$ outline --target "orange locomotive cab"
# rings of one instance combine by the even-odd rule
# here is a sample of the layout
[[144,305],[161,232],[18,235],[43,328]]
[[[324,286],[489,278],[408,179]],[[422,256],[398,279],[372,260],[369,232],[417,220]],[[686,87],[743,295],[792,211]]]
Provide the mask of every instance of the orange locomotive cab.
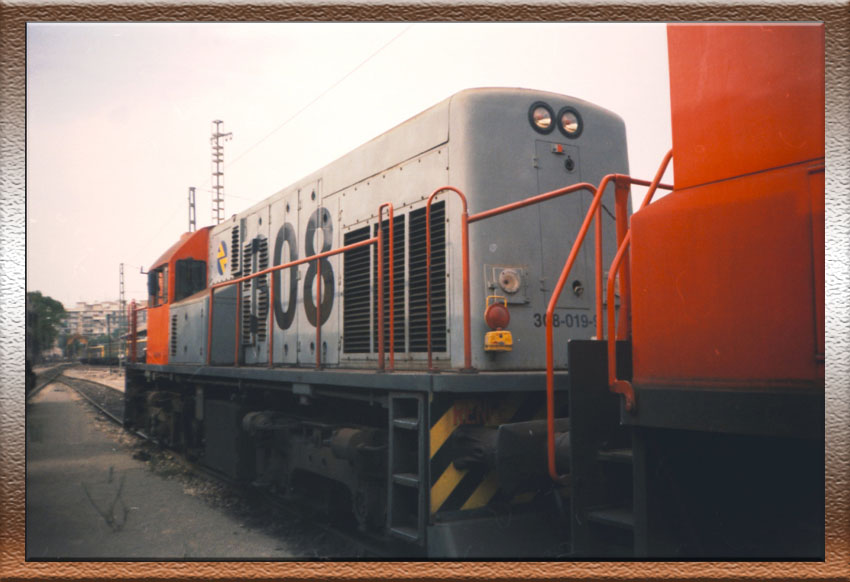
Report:
[[824,325],[824,106],[823,27],[818,25],[734,26],[669,25],[675,192],[635,215],[633,222],[633,300],[634,380],[636,385],[702,385],[749,389],[766,387],[823,391]]
[[169,317],[171,304],[206,288],[207,279],[206,270],[206,260],[208,251],[209,227],[197,231],[184,233],[178,241],[154,262],[154,266],[148,271],[148,311],[147,316],[148,334],[146,363],[151,364],[167,364],[169,351]]
[[[625,543],[634,556],[783,558],[798,557],[824,559],[824,141],[824,29],[822,25],[723,25],[668,25],[674,180],[673,193],[636,211],[631,220],[629,276],[620,280],[630,306],[631,339],[623,332],[618,343],[573,341],[569,343],[571,484],[573,556],[611,556],[612,546]],[[549,459],[554,459],[554,431],[549,430]],[[614,394],[598,390],[606,384]]]

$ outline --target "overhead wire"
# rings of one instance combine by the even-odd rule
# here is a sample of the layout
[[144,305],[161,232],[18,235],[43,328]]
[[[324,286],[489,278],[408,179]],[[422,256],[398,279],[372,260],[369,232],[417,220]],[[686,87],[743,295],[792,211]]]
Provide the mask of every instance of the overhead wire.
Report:
[[[392,44],[411,29],[417,23],[411,23],[341,77],[267,134],[246,149],[233,160],[225,164],[225,169],[231,167],[296,118],[330,92]],[[160,234],[164,227],[170,224],[174,217],[180,209],[178,206],[166,221],[162,222],[160,227],[147,241],[142,247],[146,247]],[[228,196],[256,202],[256,200],[237,196],[232,194],[226,194]],[[204,186],[210,181],[209,177],[203,182]],[[198,189],[208,192],[212,192],[202,187]]]
[[288,118],[234,159],[227,163],[225,167],[229,167],[235,164],[253,150],[272,136],[331,91],[389,46],[413,27],[416,23],[412,23],[367,57],[347,73],[327,88]]

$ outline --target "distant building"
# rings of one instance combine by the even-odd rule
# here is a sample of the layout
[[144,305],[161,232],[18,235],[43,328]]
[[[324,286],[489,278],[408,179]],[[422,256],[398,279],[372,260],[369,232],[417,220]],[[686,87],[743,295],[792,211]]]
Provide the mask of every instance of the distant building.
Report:
[[[128,323],[126,317],[122,317],[119,301],[103,301],[94,303],[79,302],[73,307],[66,307],[67,316],[63,323],[63,333],[67,335],[81,335],[87,337],[96,337],[102,335],[106,335],[108,330],[114,333],[120,328],[121,334],[126,333]],[[139,325],[146,322],[146,311],[137,313],[137,321]],[[107,326],[107,316],[110,318]]]

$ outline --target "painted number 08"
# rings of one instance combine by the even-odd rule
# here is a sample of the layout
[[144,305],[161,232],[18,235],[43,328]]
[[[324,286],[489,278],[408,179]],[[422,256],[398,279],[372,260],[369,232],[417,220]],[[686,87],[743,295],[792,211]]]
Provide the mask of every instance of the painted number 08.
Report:
[[[313,212],[308,220],[305,235],[305,256],[309,257],[330,250],[333,238],[333,230],[330,212],[324,208],[320,208]],[[298,288],[297,281],[297,265],[289,268],[289,286],[286,299],[281,292],[283,270],[274,272],[272,283],[276,300],[274,307],[276,324],[283,329],[288,329],[294,321]],[[297,239],[294,227],[288,221],[279,230],[276,237],[273,257],[274,265],[278,265],[298,259]],[[322,294],[320,305],[322,325],[328,320],[334,304],[334,274],[332,265],[327,258],[321,259]],[[309,322],[312,326],[317,326],[317,309],[313,295],[315,290],[318,269],[315,262],[310,262],[304,280],[304,311]],[[322,245],[320,250],[314,249],[317,230],[322,233]],[[288,248],[288,258],[283,262],[283,250],[285,244]],[[287,304],[284,310],[284,298]]]

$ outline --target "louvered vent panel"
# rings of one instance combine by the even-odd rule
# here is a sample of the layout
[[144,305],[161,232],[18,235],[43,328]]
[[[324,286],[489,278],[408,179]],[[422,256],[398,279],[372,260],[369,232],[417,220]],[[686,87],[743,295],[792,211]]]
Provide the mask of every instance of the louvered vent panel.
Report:
[[177,347],[178,343],[177,336],[177,315],[173,314],[171,317],[170,328],[170,348],[169,352],[171,356],[177,356]]
[[[394,250],[393,264],[394,272],[394,325],[395,331],[394,338],[395,352],[405,352],[404,337],[405,326],[404,315],[404,292],[405,228],[404,215],[394,217]],[[389,289],[389,221],[385,219],[382,223],[383,254],[383,267],[384,279],[383,283],[384,319],[385,330],[384,337],[384,349],[389,351],[389,322],[390,312]],[[372,348],[374,352],[378,352],[378,296],[374,296],[373,317],[374,340]],[[377,246],[371,245],[373,271],[372,275],[374,283],[373,287],[377,289],[378,274],[377,269]],[[373,228],[375,236],[378,230],[376,223]]]
[[[241,320],[240,325],[242,345],[253,345],[253,326],[255,325],[251,308],[252,290],[255,281],[252,278],[241,283],[242,287],[241,292]],[[252,274],[252,242],[247,242],[242,249],[242,276],[246,276]]]
[[231,252],[230,267],[231,275],[235,277],[241,275],[240,264],[240,260],[238,249],[240,249],[240,226],[236,225],[231,230]]
[[[409,280],[409,344],[408,348],[410,352],[427,352],[426,233],[425,207],[411,212],[409,216],[409,227],[410,231],[408,260]],[[445,224],[445,202],[438,202],[431,205],[431,243],[432,247],[431,266],[431,288],[432,352],[443,352],[447,350],[446,333],[446,249]]]
[[[343,351],[347,353],[370,353],[370,292],[371,288],[370,273],[370,245],[344,253],[343,257],[344,297],[343,320]],[[370,230],[368,226],[344,234],[344,246],[368,239]]]
[[[250,241],[245,244],[242,250],[242,267],[240,272],[241,276],[245,276],[249,275],[253,272],[252,267],[252,242]],[[243,282],[243,296],[245,291],[251,289],[253,285],[253,280],[248,280]]]
[[251,311],[251,300],[250,296],[246,297],[243,295],[241,302],[242,304],[242,317],[240,325],[242,341],[242,345],[254,345],[253,341],[252,328],[254,324],[254,317]]
[[[257,332],[257,341],[261,342],[266,340],[268,321],[269,298],[268,275],[264,275],[255,279],[257,290],[257,320],[256,324]],[[257,238],[257,270],[254,272],[259,272],[268,268],[269,261],[268,242],[267,238]]]

